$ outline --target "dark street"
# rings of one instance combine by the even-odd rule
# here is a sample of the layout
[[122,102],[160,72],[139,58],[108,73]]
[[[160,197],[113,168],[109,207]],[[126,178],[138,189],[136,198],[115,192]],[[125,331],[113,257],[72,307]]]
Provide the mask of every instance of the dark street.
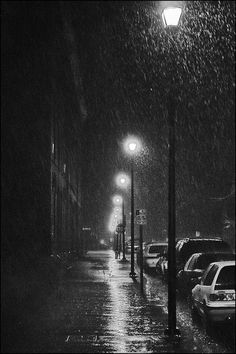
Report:
[[235,1],[82,1],[1,0],[1,306],[1,349],[3,353],[204,353],[235,353],[235,53]]
[[90,251],[82,261],[77,261],[70,270],[60,281],[59,288],[48,297],[46,304],[39,309],[36,314],[28,313],[22,323],[18,323],[17,333],[12,333],[12,340],[7,352],[58,353],[170,353],[234,353],[232,331],[230,342],[224,344],[220,343],[219,338],[212,338],[204,334],[203,329],[193,324],[186,304],[178,302],[178,325],[181,331],[181,338],[170,341],[163,333],[167,325],[167,296],[166,287],[155,275],[145,275],[145,293],[142,297],[139,287],[139,277],[135,283],[128,275],[130,263],[115,259],[113,250],[107,251]]

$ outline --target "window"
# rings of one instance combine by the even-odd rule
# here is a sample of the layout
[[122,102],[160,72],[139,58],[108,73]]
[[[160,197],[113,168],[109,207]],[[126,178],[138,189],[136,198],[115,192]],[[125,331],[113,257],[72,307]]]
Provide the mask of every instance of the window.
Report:
[[199,269],[206,269],[209,264],[215,261],[214,258],[215,257],[210,257],[203,255],[199,256],[199,257],[197,261],[196,268]]
[[224,266],[219,273],[216,281],[215,290],[220,290],[227,289],[232,290],[230,289],[235,289],[235,266]]
[[192,257],[192,258],[189,264],[188,269],[189,270],[190,270],[196,269],[196,257]]
[[166,249],[168,247],[164,246],[160,246],[156,245],[154,246],[150,246],[149,251],[149,253],[163,253]]
[[210,286],[211,285],[216,273],[218,269],[218,266],[217,265],[213,265],[209,271],[208,271],[206,275],[202,280],[202,284],[206,286]]

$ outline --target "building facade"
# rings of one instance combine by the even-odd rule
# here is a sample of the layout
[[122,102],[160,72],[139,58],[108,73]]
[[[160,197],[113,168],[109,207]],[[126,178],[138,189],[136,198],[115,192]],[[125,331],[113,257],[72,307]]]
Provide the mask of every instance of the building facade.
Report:
[[79,70],[79,57],[73,35],[73,30],[60,2],[12,2],[4,1],[2,5],[2,132],[2,247],[3,257],[6,263],[18,263],[24,265],[41,257],[66,251],[83,252],[82,229],[82,163],[83,123],[86,119],[86,109],[84,104],[82,82]]

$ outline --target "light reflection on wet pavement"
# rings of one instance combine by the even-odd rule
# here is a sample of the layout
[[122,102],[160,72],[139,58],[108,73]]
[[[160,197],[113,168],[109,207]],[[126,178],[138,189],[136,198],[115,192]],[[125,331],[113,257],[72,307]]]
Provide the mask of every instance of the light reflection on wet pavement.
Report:
[[112,251],[90,251],[85,260],[76,263],[67,277],[62,280],[59,288],[56,293],[52,295],[36,320],[34,316],[29,321],[29,327],[26,338],[22,338],[22,350],[11,352],[23,352],[44,353],[53,352],[76,353],[228,353],[235,352],[217,343],[200,329],[192,324],[188,309],[185,303],[177,306],[178,317],[177,322],[181,332],[181,338],[170,341],[164,334],[167,324],[167,288],[158,277],[154,277],[150,275],[145,275],[145,296],[140,295],[139,281],[135,282],[129,277],[130,263],[123,263],[119,260],[115,259]]

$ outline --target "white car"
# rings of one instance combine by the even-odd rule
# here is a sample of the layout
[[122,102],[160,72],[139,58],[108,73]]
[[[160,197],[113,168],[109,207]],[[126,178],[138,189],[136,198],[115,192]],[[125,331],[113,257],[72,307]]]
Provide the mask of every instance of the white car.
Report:
[[143,253],[143,264],[145,269],[149,269],[154,268],[155,270],[158,259],[167,251],[168,243],[164,242],[151,242],[153,243],[148,243],[145,247]]
[[220,323],[230,321],[234,322],[235,316],[235,261],[222,261],[211,263],[205,271],[200,281],[192,290],[191,307],[193,319],[194,319],[196,315],[200,315],[207,330],[211,324]]

